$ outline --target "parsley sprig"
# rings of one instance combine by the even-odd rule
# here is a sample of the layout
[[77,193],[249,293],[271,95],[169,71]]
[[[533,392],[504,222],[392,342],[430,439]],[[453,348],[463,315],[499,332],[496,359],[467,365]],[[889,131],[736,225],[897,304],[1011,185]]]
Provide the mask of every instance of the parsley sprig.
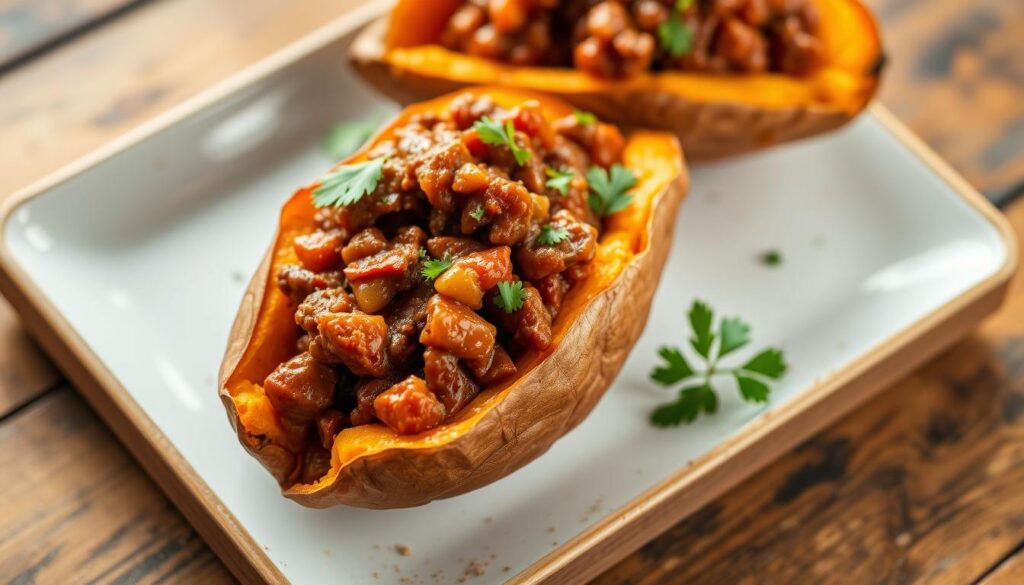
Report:
[[738,318],[723,318],[716,332],[713,328],[714,316],[712,309],[702,301],[694,301],[688,316],[692,334],[689,345],[706,362],[706,369],[695,370],[677,347],[661,347],[658,352],[663,362],[650,373],[652,381],[664,386],[683,384],[675,401],[658,407],[651,415],[651,422],[658,427],[678,426],[683,423],[691,423],[701,414],[714,414],[718,408],[718,397],[712,382],[717,376],[731,375],[735,379],[741,398],[747,402],[766,403],[771,390],[766,381],[779,379],[788,368],[782,351],[774,348],[765,349],[738,367],[722,367],[719,362],[722,358],[747,345],[750,341],[750,326]]
[[452,266],[453,260],[450,254],[446,252],[441,259],[434,259],[424,260],[421,272],[424,278],[430,281],[434,280],[442,274]]
[[567,230],[561,227],[546,224],[541,227],[540,232],[537,238],[537,242],[543,245],[553,246],[563,242],[570,236]]
[[363,162],[343,165],[331,171],[322,177],[318,186],[313,192],[312,196],[314,205],[319,208],[333,206],[337,207],[351,205],[357,202],[365,195],[374,191],[382,175],[383,165],[387,157],[381,157]]
[[484,143],[489,145],[509,147],[517,164],[522,167],[531,157],[530,151],[519,146],[515,140],[515,129],[512,120],[506,121],[504,127],[488,115],[473,123],[474,128]]
[[671,57],[678,58],[687,54],[692,50],[693,31],[683,19],[682,13],[693,5],[694,0],[678,0],[670,16],[657,27],[657,34],[660,45],[668,52]]
[[588,198],[588,203],[597,216],[602,217],[608,216],[625,208],[632,202],[633,196],[627,193],[637,182],[635,175],[628,169],[619,164],[615,164],[611,168],[610,173],[600,166],[592,166],[587,172],[586,176],[590,191]]
[[563,195],[567,195],[570,184],[575,177],[575,172],[570,169],[566,168],[559,170],[551,167],[547,167],[546,172],[548,179],[545,184],[546,187],[553,189]]
[[524,303],[526,294],[521,281],[502,281],[497,284],[498,291],[494,298],[495,304],[501,309],[509,314],[513,313],[521,309]]
[[598,121],[596,115],[588,111],[576,109],[573,111],[573,115],[578,123],[581,125],[587,125],[594,124]]

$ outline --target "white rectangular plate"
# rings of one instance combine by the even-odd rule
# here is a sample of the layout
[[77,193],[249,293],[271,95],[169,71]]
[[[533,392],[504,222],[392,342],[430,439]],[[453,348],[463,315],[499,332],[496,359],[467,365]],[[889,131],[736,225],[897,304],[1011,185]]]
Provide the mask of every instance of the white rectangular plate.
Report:
[[[274,481],[237,443],[217,397],[216,376],[229,328],[247,281],[271,240],[280,206],[296,186],[306,183],[330,165],[317,146],[324,131],[337,121],[393,111],[342,67],[347,24],[339,24],[92,161],[24,196],[4,222],[3,259],[7,291],[48,330],[90,357],[85,369],[108,382],[105,392],[127,394],[155,426],[144,434],[192,467],[170,490],[210,488],[201,498],[224,505],[203,513],[232,514],[242,528],[229,538],[252,538],[284,576],[296,583],[392,581],[435,583],[466,577],[492,583],[526,571],[534,578],[556,574],[589,549],[618,542],[596,565],[560,574],[562,579],[581,575],[627,551],[657,530],[632,527],[637,534],[615,541],[616,523],[645,522],[660,529],[714,494],[677,500],[700,465],[729,466],[727,450],[784,430],[781,450],[857,401],[847,395],[836,412],[786,428],[777,423],[806,411],[807,404],[849,391],[867,395],[870,383],[843,387],[867,366],[895,353],[971,304],[987,299],[974,321],[994,306],[1016,259],[1007,229],[982,202],[966,197],[872,114],[831,136],[694,171],[692,195],[680,211],[677,238],[646,329],[618,379],[590,418],[535,462],[502,481],[467,495],[410,510],[304,509],[282,498]],[[685,309],[698,297],[726,314],[741,316],[753,324],[754,350],[772,344],[785,349],[791,368],[763,409],[743,403],[729,389],[718,415],[678,429],[656,430],[647,421],[650,410],[673,395],[648,381],[658,345],[686,345]],[[768,268],[757,260],[767,250],[781,251],[782,265]],[[757,467],[756,463],[718,482],[717,493]],[[934,344],[906,354],[907,367],[937,349]],[[394,553],[396,543],[411,547],[411,557]],[[891,365],[879,381],[898,373]]]

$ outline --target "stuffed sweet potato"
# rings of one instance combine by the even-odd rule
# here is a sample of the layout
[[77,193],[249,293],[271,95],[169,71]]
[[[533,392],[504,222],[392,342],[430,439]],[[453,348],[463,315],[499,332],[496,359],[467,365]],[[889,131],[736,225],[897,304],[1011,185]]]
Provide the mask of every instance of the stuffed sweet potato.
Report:
[[678,135],[689,160],[718,158],[828,131],[846,123],[864,108],[876,90],[884,61],[877,25],[860,0],[434,0],[398,0],[392,13],[367,27],[351,47],[351,61],[376,87],[400,101],[415,101],[475,83],[492,83],[549,92],[616,124],[670,130]]
[[275,476],[287,497],[312,508],[342,504],[375,508],[408,507],[463,493],[501,478],[541,454],[589,413],[615,376],[640,333],[669,248],[677,208],[688,186],[679,143],[671,134],[640,131],[626,136],[601,121],[580,121],[562,101],[518,90],[476,88],[408,107],[361,150],[294,195],[283,208],[277,238],[242,302],[220,373],[220,395],[243,446]]

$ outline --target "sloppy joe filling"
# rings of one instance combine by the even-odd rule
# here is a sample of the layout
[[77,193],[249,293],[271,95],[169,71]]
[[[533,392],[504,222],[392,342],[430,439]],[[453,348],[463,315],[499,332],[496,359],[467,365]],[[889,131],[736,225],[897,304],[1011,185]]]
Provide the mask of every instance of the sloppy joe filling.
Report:
[[[600,196],[617,184],[620,191],[631,186],[632,173],[618,165],[625,140],[617,129],[579,113],[549,122],[534,101],[507,110],[487,98],[466,94],[455,99],[446,112],[418,114],[367,151],[365,162],[343,164],[324,177],[313,194],[316,225],[294,239],[295,263],[280,266],[276,284],[295,306],[295,322],[300,334],[295,357],[279,365],[265,380],[264,390],[292,444],[304,448],[303,481],[314,479],[325,473],[335,436],[346,427],[380,422],[399,434],[423,433],[453,418],[483,389],[517,375],[516,359],[528,351],[545,351],[552,345],[552,326],[568,290],[589,273],[603,216],[623,207],[625,199],[611,204]],[[601,179],[597,194],[587,176]]]
[[465,0],[448,21],[439,41],[449,49],[516,65],[573,67],[602,78],[625,78],[649,71],[673,70],[728,74],[749,74],[772,72],[793,76],[808,76],[820,63],[823,49],[817,35],[819,14],[811,0]]

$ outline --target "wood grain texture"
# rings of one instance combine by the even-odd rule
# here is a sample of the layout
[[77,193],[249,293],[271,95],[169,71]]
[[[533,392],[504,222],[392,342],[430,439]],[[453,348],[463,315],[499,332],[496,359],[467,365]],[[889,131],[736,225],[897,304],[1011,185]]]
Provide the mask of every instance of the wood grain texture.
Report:
[[0,70],[21,61],[44,48],[54,44],[141,1],[139,0],[0,0]]
[[[650,583],[744,581],[794,578],[797,582],[844,581],[867,574],[872,580],[966,583],[982,577],[997,585],[1021,582],[1024,505],[1020,496],[1024,455],[1024,292],[1018,284],[1013,301],[975,336],[703,510],[610,571],[599,583]],[[342,7],[345,0],[306,0],[300,9],[279,0],[164,0],[144,6],[0,78],[0,197],[34,181],[308,32]],[[227,582],[231,579],[169,504],[77,397],[63,389],[40,399],[0,424],[0,462],[5,476],[20,479],[0,486],[0,582],[137,581]],[[1024,5],[1018,0],[868,0],[880,13],[892,62],[882,89],[882,99],[978,187],[995,196],[1024,179],[1024,60]],[[25,340],[14,318],[0,308],[0,417],[51,386],[56,373]],[[1024,203],[1011,210],[1017,231],[1024,229]],[[156,568],[133,572],[144,557]]]
[[66,387],[48,394],[0,426],[0,468],[7,479],[0,486],[0,583],[231,583],[230,575],[178,513],[73,391]]
[[975,186],[992,199],[1012,189],[1024,187],[1024,32],[1024,2],[1017,0],[979,0],[972,2],[921,0],[866,0],[881,20],[886,51],[889,57],[888,68],[882,83],[881,100]]
[[[687,519],[603,575],[597,584],[712,583],[776,582],[783,583],[915,582],[960,584],[976,582],[1024,542],[1024,368],[1024,276],[1015,278],[1015,296],[975,334],[818,436]],[[1024,229],[1023,201],[1012,208],[1009,216],[1018,232]]]

